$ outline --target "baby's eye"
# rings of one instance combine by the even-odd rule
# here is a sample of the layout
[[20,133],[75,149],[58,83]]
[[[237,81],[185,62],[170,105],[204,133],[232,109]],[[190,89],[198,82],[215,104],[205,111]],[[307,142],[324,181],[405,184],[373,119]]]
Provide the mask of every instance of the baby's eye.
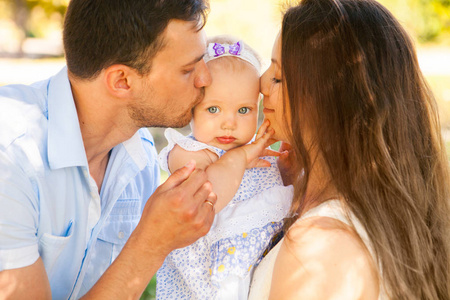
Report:
[[219,112],[219,108],[215,106],[207,108],[208,112],[212,113],[213,114],[217,113]]
[[238,113],[242,114],[246,114],[250,112],[250,108],[246,107],[241,107],[238,111]]

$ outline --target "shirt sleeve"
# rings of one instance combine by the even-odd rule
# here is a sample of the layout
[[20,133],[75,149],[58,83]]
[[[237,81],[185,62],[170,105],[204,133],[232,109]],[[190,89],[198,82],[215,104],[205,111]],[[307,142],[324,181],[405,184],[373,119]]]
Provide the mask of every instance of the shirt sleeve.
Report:
[[32,184],[29,178],[19,165],[19,162],[15,162],[2,150],[0,150],[0,235],[0,271],[8,269],[12,269],[24,267],[33,264],[39,257],[37,236],[36,235],[39,217],[38,200]]

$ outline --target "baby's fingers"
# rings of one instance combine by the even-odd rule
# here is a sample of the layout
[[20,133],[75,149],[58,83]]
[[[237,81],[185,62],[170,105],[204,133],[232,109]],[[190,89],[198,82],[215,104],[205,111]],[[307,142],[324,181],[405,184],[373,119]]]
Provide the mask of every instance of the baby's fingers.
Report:
[[279,156],[282,154],[279,152],[274,150],[268,149],[264,149],[261,155],[262,156]]
[[264,145],[264,147],[267,147],[274,143],[272,138],[271,138],[275,132],[272,128],[270,128],[260,137],[260,141],[259,139],[258,142],[261,141]]
[[270,125],[270,121],[266,119],[265,121],[264,119],[264,121],[260,127],[257,132],[256,139],[258,139],[262,137],[266,132],[268,128]]
[[268,161],[261,159],[257,159],[253,161],[252,162],[248,167],[249,168],[257,168],[270,167],[271,165],[272,164]]

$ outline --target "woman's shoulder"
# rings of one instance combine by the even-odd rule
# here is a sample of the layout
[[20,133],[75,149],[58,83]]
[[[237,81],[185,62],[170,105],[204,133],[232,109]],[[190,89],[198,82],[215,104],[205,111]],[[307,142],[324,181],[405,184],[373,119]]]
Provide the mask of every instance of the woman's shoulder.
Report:
[[289,240],[294,244],[305,242],[311,243],[312,242],[316,242],[321,238],[326,239],[326,242],[332,242],[338,239],[346,239],[355,240],[359,239],[358,235],[353,231],[349,225],[335,218],[327,216],[317,215],[318,216],[313,216],[303,219],[301,219],[296,222],[290,227],[288,232]]
[[270,294],[276,298],[291,299],[289,298],[323,299],[333,298],[342,299],[378,299],[378,279],[375,265],[369,252],[356,232],[348,225],[334,218],[319,216],[305,219],[295,223],[289,230],[278,255],[274,271],[274,280]]

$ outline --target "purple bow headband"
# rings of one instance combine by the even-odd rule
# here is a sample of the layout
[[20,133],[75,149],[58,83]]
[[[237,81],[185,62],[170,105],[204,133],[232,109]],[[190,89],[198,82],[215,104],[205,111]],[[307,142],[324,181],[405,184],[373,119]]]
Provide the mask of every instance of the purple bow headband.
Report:
[[230,45],[223,45],[218,43],[214,43],[213,47],[212,45],[212,49],[213,49],[215,54],[214,57],[216,57],[226,54],[224,53],[228,53],[232,55],[240,55],[241,49],[241,44],[239,41],[234,44]]
[[207,54],[205,57],[205,62],[222,57],[229,56],[236,57],[246,61],[253,65],[260,73],[261,66],[259,61],[249,50],[245,49],[244,44],[241,40],[235,43],[230,45],[229,44],[211,43],[208,45]]

